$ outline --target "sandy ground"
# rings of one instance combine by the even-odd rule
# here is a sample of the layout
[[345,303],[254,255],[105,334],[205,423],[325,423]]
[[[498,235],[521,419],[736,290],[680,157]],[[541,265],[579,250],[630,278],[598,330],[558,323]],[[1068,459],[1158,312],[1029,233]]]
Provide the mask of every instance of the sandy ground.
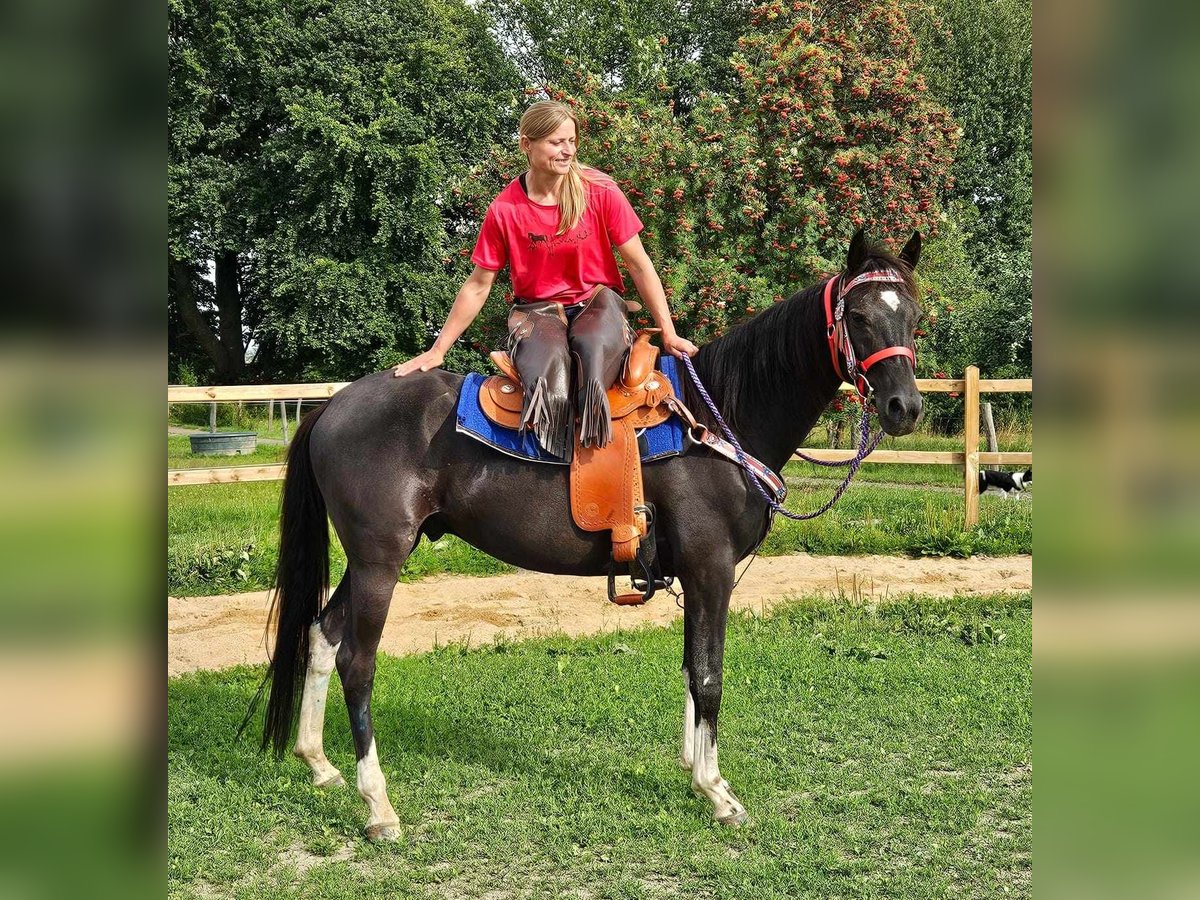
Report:
[[[500,634],[512,639],[564,632],[572,636],[639,627],[646,624],[666,625],[682,613],[670,595],[660,592],[644,607],[617,607],[606,600],[605,579],[521,573],[489,577],[441,576],[397,586],[380,649],[395,655],[417,653],[452,642],[491,643]],[[911,559],[888,556],[823,557],[800,555],[756,559],[734,593],[731,607],[764,612],[788,597],[843,594],[865,600],[884,600],[913,593],[938,596],[1026,591],[1032,589],[1032,556],[954,559]],[[260,591],[226,596],[168,599],[168,675],[266,661],[264,634],[269,595]],[[627,580],[618,579],[618,591],[629,590]]]

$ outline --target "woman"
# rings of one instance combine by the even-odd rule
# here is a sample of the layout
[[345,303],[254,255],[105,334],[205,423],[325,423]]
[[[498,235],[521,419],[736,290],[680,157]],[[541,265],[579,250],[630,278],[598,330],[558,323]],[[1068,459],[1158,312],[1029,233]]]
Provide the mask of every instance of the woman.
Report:
[[579,122],[568,106],[545,100],[530,107],[519,121],[520,146],[530,169],[507,186],[489,206],[472,257],[475,268],[458,293],[446,322],[431,349],[395,368],[397,377],[435,368],[482,309],[499,270],[509,264],[515,299],[509,318],[509,351],[525,389],[521,424],[532,429],[543,447],[560,458],[570,459],[574,440],[570,392],[572,356],[575,362],[582,446],[603,446],[611,437],[606,390],[616,379],[632,334],[625,319],[624,284],[612,251],[614,245],[660,330],[663,349],[675,356],[696,354],[696,346],[676,333],[659,278],[637,235],[644,227],[619,187],[606,174],[580,165],[576,155]]

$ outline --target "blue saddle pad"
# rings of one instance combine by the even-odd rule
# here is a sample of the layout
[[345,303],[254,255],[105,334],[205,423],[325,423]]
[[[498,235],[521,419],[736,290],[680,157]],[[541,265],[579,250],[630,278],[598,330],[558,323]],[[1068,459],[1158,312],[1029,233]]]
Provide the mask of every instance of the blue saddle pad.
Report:
[[[545,451],[530,431],[523,433],[497,425],[485,416],[479,402],[479,390],[487,376],[471,372],[466,378],[460,393],[456,414],[456,430],[509,455],[532,461],[563,465],[568,462]],[[684,432],[682,423],[674,415],[662,423],[641,431],[638,438],[642,461],[647,462],[680,454],[683,447]],[[658,361],[658,368],[668,377],[677,396],[682,394],[675,357],[663,354]]]

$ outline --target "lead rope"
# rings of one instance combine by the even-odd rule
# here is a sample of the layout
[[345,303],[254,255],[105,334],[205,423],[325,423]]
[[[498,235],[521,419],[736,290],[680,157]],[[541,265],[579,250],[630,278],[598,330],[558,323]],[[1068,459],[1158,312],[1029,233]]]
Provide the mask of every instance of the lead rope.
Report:
[[825,462],[800,454],[801,458],[819,465],[830,467],[849,466],[844,480],[829,500],[814,512],[799,514],[790,512],[768,494],[745,461],[745,452],[724,420],[712,399],[700,380],[689,357],[685,353],[681,358],[693,382],[727,439],[734,449],[739,463],[767,504],[772,514],[778,513],[790,519],[801,521],[813,519],[828,511],[837,502],[848,487],[864,459],[877,448],[884,436],[882,428],[873,440],[870,436],[869,412],[864,398],[862,419],[860,425],[860,440],[857,452],[853,458],[846,460]]

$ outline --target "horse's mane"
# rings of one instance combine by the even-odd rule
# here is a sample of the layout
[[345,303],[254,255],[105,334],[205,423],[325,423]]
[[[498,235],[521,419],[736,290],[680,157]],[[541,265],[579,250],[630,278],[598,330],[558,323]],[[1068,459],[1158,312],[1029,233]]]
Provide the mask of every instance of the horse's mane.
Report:
[[[697,372],[731,428],[737,433],[741,415],[757,403],[796,392],[819,393],[818,386],[828,382],[833,376],[825,335],[825,321],[821,297],[824,279],[735,326],[723,335],[702,347],[694,360]],[[912,269],[907,263],[880,246],[867,247],[865,262],[850,277],[866,272],[893,269],[902,276],[907,293],[915,299],[918,295]],[[685,401],[697,419],[715,429],[716,423],[688,377],[683,377]]]

